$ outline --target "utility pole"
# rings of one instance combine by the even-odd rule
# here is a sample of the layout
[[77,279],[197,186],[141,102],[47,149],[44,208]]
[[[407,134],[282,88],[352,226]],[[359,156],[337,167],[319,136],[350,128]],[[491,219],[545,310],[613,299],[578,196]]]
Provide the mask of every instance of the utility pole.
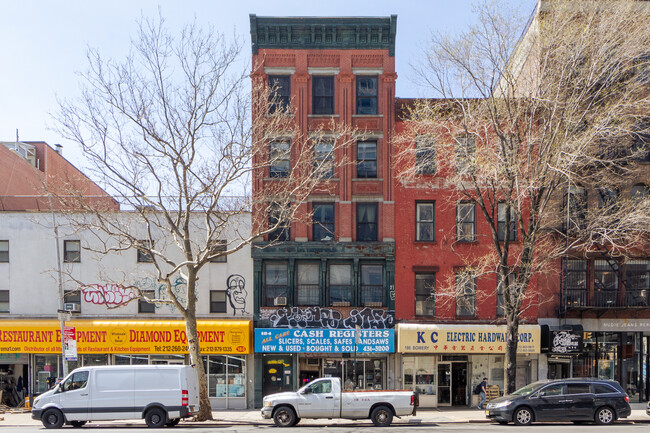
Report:
[[67,365],[65,358],[65,342],[64,333],[66,316],[68,313],[64,309],[64,293],[62,279],[62,263],[61,258],[58,226],[55,213],[53,209],[51,194],[48,194],[49,203],[51,212],[54,234],[57,265],[59,302],[59,306],[57,313],[60,324],[61,353],[62,359],[62,369],[63,373],[62,377],[66,377],[68,372]]
[[360,339],[361,329],[359,325],[355,325],[355,334],[354,355],[354,374],[355,390],[358,386],[357,361],[357,347],[360,342]]

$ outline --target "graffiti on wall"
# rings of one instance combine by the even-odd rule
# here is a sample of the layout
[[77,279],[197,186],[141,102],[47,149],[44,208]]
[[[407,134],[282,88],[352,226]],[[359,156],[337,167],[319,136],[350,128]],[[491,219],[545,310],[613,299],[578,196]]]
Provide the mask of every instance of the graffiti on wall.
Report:
[[394,314],[386,310],[367,307],[361,309],[353,308],[347,315],[335,309],[315,306],[313,307],[285,307],[277,309],[262,310],[262,319],[270,320],[272,327],[279,328],[353,328],[357,325],[365,329],[384,329],[393,328],[395,323]]
[[[156,299],[167,299],[166,289],[166,285],[161,283],[156,282],[153,278],[146,277],[138,281],[135,285],[142,291],[154,291]],[[180,276],[171,281],[171,289],[181,305],[186,305],[187,284],[186,280]],[[158,309],[165,307],[175,309],[174,305],[168,305],[158,303],[154,305]]]
[[248,314],[245,310],[246,308],[247,292],[245,288],[245,281],[244,277],[238,274],[232,274],[227,279],[227,289],[226,293],[230,304],[233,310],[233,315],[244,315]]
[[121,305],[126,303],[132,299],[137,298],[136,293],[129,288],[126,288],[120,285],[108,283],[110,284],[94,284],[82,286],[80,289],[83,294],[85,302],[100,305]]

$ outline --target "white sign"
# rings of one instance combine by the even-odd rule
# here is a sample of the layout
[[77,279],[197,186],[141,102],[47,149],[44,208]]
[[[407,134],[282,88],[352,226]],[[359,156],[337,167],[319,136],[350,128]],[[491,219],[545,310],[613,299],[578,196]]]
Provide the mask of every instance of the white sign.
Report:
[[65,361],[77,361],[77,348],[76,331],[75,327],[64,326],[64,353]]

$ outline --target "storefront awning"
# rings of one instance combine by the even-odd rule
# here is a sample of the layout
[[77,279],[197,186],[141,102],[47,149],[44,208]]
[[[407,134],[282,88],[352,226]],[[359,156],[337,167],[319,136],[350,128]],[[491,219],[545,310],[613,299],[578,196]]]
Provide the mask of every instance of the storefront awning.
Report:
[[[73,320],[66,322],[66,326],[75,327],[78,354],[96,354],[100,353],[113,354],[187,354],[187,340],[184,321],[155,320]],[[60,323],[55,320],[0,320],[0,353],[61,353]],[[199,320],[197,323],[201,353],[206,354],[251,354],[252,320]]]
[[[398,346],[398,352],[405,353],[453,353],[462,354],[481,353],[486,354],[490,353],[501,354],[505,353],[506,347],[506,325],[456,325],[434,324],[397,324]],[[519,340],[517,353],[524,354],[540,354],[540,325],[519,325]]]

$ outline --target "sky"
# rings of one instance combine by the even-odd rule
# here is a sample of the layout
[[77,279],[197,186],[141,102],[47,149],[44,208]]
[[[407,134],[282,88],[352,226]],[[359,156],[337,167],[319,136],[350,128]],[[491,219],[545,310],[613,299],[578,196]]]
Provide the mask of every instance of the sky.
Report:
[[[87,68],[86,52],[89,47],[97,48],[105,57],[122,58],[128,53],[131,38],[136,35],[137,21],[140,17],[156,17],[160,11],[173,31],[196,19],[200,25],[210,25],[227,35],[237,35],[244,43],[242,64],[250,59],[249,13],[261,16],[379,16],[398,15],[396,43],[397,97],[428,96],[416,83],[410,66],[423,56],[423,51],[432,32],[449,33],[464,29],[473,22],[471,0],[307,0],[239,1],[209,0],[113,0],[109,1],[79,0],[0,0],[0,102],[0,141],[15,141],[18,128],[20,141],[45,141],[51,145],[62,144],[64,157],[81,169],[85,162],[78,144],[62,139],[55,130],[52,118],[58,111],[57,99],[72,99],[80,96],[80,80],[77,73]],[[532,11],[536,0],[509,0],[523,8]]]

